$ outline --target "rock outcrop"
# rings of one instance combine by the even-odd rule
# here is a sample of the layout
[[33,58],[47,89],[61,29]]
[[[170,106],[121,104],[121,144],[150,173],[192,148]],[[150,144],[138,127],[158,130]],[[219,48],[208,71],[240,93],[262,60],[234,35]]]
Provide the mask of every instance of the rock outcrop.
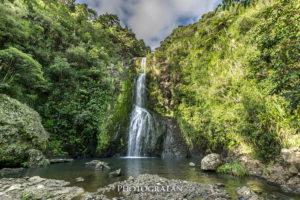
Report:
[[29,150],[28,151],[28,167],[29,167],[46,166],[50,164],[49,160],[47,159],[46,158],[41,151],[35,149],[31,149]]
[[[33,166],[40,165],[44,165],[49,162],[42,156],[42,152],[46,149],[49,136],[43,127],[41,123],[41,119],[38,113],[32,109],[16,100],[11,98],[4,94],[0,94],[0,167],[15,167],[23,165],[21,164]],[[33,155],[33,154],[38,156],[36,159]]]
[[188,154],[188,147],[181,134],[181,131],[177,123],[176,119],[166,118],[163,124],[165,132],[163,147],[163,152],[162,150],[161,157],[164,158],[186,158]]
[[287,167],[290,173],[294,174],[298,174],[300,171],[300,152],[299,148],[296,147],[292,147],[288,149],[285,148],[281,150],[281,156],[286,164]]
[[222,164],[222,161],[220,155],[215,153],[211,153],[213,154],[210,154],[204,157],[201,161],[201,169],[203,170],[216,171],[218,167]]

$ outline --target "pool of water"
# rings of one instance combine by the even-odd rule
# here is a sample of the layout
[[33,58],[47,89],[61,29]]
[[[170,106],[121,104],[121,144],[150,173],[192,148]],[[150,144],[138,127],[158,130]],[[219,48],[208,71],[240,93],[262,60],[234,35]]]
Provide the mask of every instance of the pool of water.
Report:
[[[228,175],[222,175],[211,172],[204,172],[199,169],[199,167],[195,168],[189,167],[189,164],[192,160],[165,160],[158,158],[107,158],[99,160],[109,163],[112,170],[122,168],[122,176],[117,178],[108,178],[108,172],[95,171],[93,167],[89,167],[85,166],[85,163],[94,159],[81,159],[68,163],[53,164],[44,168],[34,168],[26,169],[22,174],[22,176],[40,176],[45,178],[58,179],[70,182],[72,186],[79,186],[90,192],[94,192],[99,188],[117,181],[121,181],[126,179],[130,176],[137,176],[140,174],[156,174],[163,177],[174,179],[179,179],[211,184],[216,183],[221,183],[225,185],[225,190],[227,190],[233,199],[236,199],[235,188],[243,186],[246,186],[255,191],[261,192],[263,197],[272,200],[272,199],[287,200],[300,200],[300,197],[294,195],[282,193],[278,187],[269,185],[264,181],[260,179],[251,177],[242,178],[238,178]],[[86,181],[82,182],[77,182],[74,180],[78,177],[82,177]],[[200,163],[201,161],[193,160],[196,164]]]

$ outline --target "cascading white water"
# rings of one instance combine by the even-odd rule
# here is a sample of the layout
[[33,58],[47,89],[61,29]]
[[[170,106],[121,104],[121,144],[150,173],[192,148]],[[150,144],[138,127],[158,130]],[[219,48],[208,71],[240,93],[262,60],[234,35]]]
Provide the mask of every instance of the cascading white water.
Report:
[[128,157],[136,157],[147,156],[148,150],[154,146],[156,142],[156,138],[154,132],[154,122],[152,117],[150,113],[146,110],[145,106],[146,102],[146,62],[147,62],[146,58],[143,58],[141,63],[142,69],[142,73],[139,74],[136,82],[135,97],[135,104],[133,110],[131,114],[129,134],[128,147]]

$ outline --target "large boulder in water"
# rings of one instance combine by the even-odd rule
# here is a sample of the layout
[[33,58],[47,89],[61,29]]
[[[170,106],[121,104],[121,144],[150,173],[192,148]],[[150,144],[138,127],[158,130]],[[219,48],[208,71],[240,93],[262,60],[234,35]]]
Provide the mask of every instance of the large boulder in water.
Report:
[[[41,119],[38,113],[32,109],[16,100],[11,98],[4,94],[0,94],[0,168],[5,167],[16,167],[26,163],[30,165],[40,165],[40,163],[44,164],[48,163],[42,155],[41,151],[42,152],[46,149],[49,136],[43,127],[41,123]],[[35,161],[35,156],[33,155],[38,155],[38,160]]]
[[210,154],[204,157],[201,162],[201,169],[204,170],[211,170],[213,171],[217,170],[217,169],[222,163],[221,159],[219,154],[213,153],[211,154]]
[[111,178],[120,176],[121,174],[121,169],[117,169],[119,170],[116,170],[112,172],[109,173],[109,177]]
[[86,162],[85,164],[86,166],[95,167],[95,170],[99,171],[110,170],[110,168],[108,164],[108,163],[100,161],[101,160],[93,160],[89,162]]
[[96,166],[95,165],[95,170],[99,171],[110,170],[110,166],[109,168],[108,163],[104,162],[98,162]]

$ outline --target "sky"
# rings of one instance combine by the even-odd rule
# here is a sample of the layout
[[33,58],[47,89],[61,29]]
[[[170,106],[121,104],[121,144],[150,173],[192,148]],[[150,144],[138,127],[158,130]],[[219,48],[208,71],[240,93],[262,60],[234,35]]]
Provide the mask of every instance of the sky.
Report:
[[132,29],[138,39],[143,39],[147,45],[154,49],[159,46],[161,41],[165,39],[172,31],[172,30],[180,25],[187,25],[198,21],[202,15],[212,10],[217,7],[221,0],[76,0],[76,3],[86,3],[91,8],[97,11],[99,15],[107,13],[112,14],[116,14],[119,18],[122,25],[127,26]]

